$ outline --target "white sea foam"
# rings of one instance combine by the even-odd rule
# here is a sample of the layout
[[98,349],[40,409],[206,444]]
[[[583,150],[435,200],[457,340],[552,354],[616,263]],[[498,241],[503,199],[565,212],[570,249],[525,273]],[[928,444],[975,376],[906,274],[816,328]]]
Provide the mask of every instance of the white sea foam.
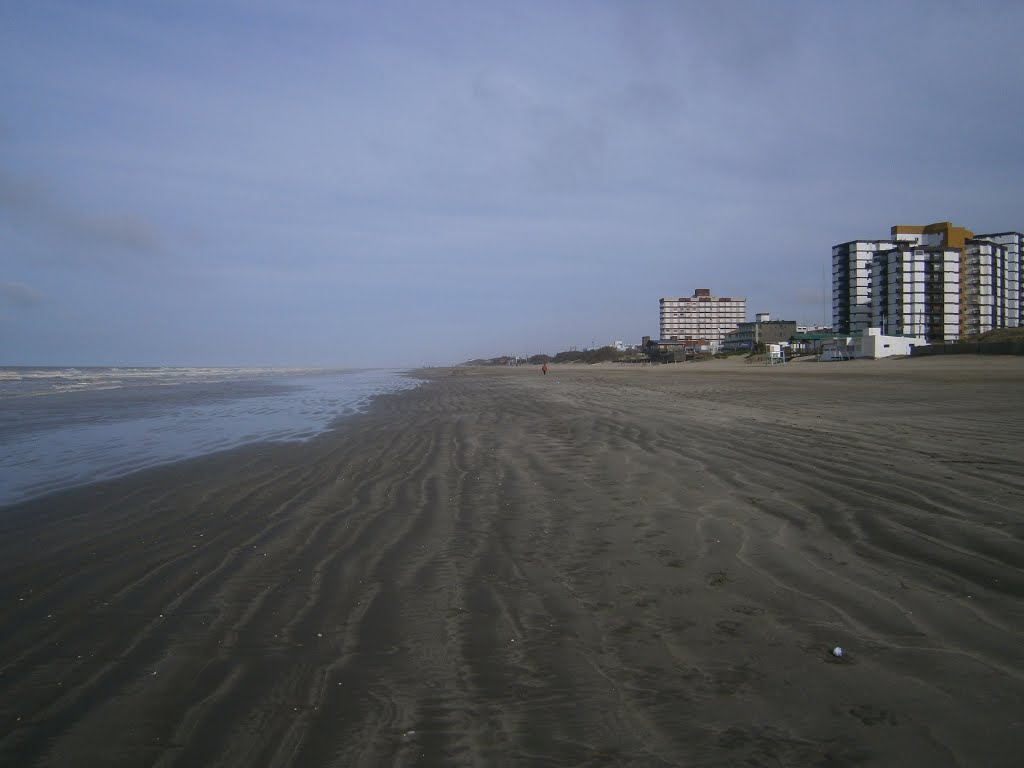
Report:
[[84,391],[119,388],[130,386],[173,386],[188,383],[206,383],[288,376],[299,376],[343,372],[304,368],[245,368],[199,367],[176,368],[160,367],[5,367],[0,369],[0,397],[52,394],[70,391]]

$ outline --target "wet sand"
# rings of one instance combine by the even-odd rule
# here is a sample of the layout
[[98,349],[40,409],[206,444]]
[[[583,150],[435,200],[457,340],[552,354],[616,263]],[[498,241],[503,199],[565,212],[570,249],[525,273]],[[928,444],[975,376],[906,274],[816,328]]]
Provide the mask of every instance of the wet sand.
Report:
[[1024,358],[957,358],[754,367],[728,361],[646,368],[607,367],[437,370],[420,390],[379,399],[371,412],[308,444],[254,447],[160,468],[0,511],[0,765],[104,766],[661,765],[710,766],[1017,766],[1024,734]]

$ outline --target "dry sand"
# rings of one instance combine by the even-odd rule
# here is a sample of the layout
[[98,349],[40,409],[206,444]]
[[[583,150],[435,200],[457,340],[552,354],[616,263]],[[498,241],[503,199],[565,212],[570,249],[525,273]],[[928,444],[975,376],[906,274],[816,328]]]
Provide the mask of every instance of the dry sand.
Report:
[[0,765],[148,766],[381,765],[1017,766],[1024,741],[1024,358],[958,358],[755,367],[719,362],[648,368],[473,369],[430,372],[431,383],[414,392],[387,397],[328,436],[302,446],[259,446],[174,465],[40,500],[1,512]]

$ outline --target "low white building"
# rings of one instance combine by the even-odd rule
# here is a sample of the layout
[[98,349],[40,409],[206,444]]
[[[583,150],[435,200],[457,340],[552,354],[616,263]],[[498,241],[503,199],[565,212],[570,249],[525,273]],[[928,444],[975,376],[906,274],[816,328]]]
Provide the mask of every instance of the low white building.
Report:
[[911,349],[916,346],[924,346],[927,342],[924,336],[893,336],[883,335],[880,328],[868,328],[863,335],[854,339],[853,352],[853,357],[875,359],[892,356],[907,356],[911,354]]
[[820,361],[833,361],[864,358],[869,359],[876,359],[893,356],[909,356],[913,347],[927,345],[925,336],[892,336],[883,334],[880,328],[868,328],[861,334],[835,337],[823,343]]

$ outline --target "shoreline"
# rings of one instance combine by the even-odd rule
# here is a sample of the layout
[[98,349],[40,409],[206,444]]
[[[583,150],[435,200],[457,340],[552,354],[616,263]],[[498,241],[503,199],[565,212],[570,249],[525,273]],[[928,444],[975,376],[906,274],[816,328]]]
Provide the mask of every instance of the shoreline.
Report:
[[[0,418],[6,437],[0,451],[0,510],[31,500],[152,469],[252,445],[301,443],[336,428],[345,418],[368,410],[374,396],[421,385],[421,380],[406,371],[353,370],[290,375],[283,369],[280,375],[247,378],[194,380],[185,383],[155,379],[140,385],[109,387],[83,383],[83,388],[0,398]],[[162,376],[166,369],[153,369]]]
[[1024,724],[1024,664],[1018,642],[1024,627],[1024,464],[1018,444],[1024,423],[1023,364],[997,359],[922,359],[770,368],[689,363],[650,369],[573,366],[445,369],[412,371],[428,384],[377,398],[369,410],[304,444],[251,444],[7,507],[1,511],[0,762],[25,765],[478,764],[803,764],[1013,765]]

